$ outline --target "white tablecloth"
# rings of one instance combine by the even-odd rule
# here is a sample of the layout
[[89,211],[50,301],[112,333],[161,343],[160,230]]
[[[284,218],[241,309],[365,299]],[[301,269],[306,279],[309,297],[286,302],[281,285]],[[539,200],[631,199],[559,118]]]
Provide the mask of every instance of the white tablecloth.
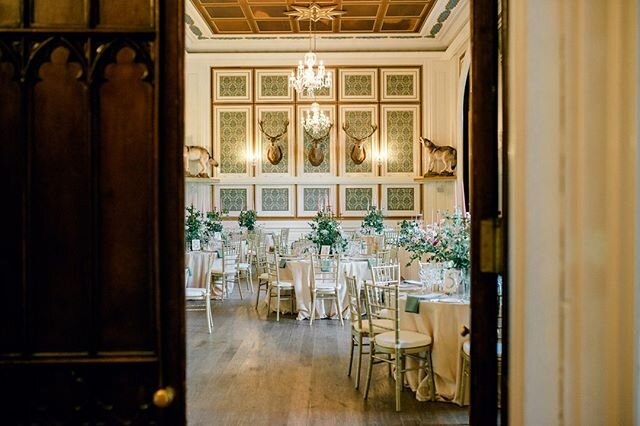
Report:
[[[420,332],[431,336],[433,340],[432,347],[432,358],[437,400],[444,401],[459,401],[461,395],[456,395],[459,364],[459,353],[462,343],[465,339],[460,334],[460,325],[470,326],[470,308],[468,303],[451,303],[428,301],[421,301],[418,314],[405,312],[406,299],[400,299],[401,314],[400,319],[401,329]],[[428,385],[424,371],[412,371],[407,373],[405,378],[412,390],[416,392],[417,400],[424,401],[429,399]],[[413,360],[408,360],[406,365],[415,365]]]
[[192,251],[185,254],[185,264],[190,272],[190,278],[187,287],[204,288],[209,265],[212,260],[216,258],[216,252],[200,251]]
[[[287,281],[292,283],[295,288],[296,300],[296,307],[298,314],[297,319],[302,320],[310,318],[312,304],[311,289],[311,264],[309,260],[287,260],[285,268],[280,268],[280,277],[281,281]],[[348,276],[357,276],[359,286],[364,279],[371,279],[368,261],[342,261],[340,265],[339,279],[341,287],[339,292],[343,310],[343,316],[346,320],[349,316],[349,310],[346,283],[344,281],[344,273],[346,272]],[[337,318],[337,307],[334,301],[318,301],[316,308],[316,319],[321,318]],[[281,312],[286,312],[290,310],[290,305],[288,301],[286,302],[281,302]],[[273,309],[275,309],[273,302],[272,304]]]
[[[186,259],[185,263],[191,272],[192,276],[188,283],[188,287],[204,288],[206,284],[207,268],[211,259],[213,262],[211,268],[221,270],[222,268],[222,259],[217,257],[217,252],[206,252],[198,251],[186,253]],[[212,297],[215,299],[223,299],[223,288],[221,282],[216,282],[212,289]],[[234,287],[233,282],[230,282],[228,286],[228,291],[232,294]]]

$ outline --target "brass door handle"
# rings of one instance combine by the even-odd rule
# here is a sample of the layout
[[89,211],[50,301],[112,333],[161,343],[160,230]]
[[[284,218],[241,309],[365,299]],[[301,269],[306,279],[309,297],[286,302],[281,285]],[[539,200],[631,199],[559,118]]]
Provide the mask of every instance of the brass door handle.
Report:
[[171,404],[175,397],[175,391],[170,385],[165,388],[161,388],[156,391],[153,396],[153,402],[157,407],[162,408],[166,408]]

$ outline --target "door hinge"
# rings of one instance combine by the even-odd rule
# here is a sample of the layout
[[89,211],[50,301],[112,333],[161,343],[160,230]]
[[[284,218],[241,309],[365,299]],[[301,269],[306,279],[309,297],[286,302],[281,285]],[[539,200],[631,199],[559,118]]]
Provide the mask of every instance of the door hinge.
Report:
[[498,218],[487,219],[481,220],[480,239],[480,271],[484,273],[492,273],[501,274],[503,271],[503,235],[502,220]]

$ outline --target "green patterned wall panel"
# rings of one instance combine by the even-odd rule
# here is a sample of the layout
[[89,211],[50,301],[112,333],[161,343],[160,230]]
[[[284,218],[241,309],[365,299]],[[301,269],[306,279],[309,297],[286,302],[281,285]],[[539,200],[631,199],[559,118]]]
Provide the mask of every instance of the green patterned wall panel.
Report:
[[280,212],[289,210],[289,189],[285,188],[262,188],[262,210],[265,212]]
[[303,140],[304,144],[304,173],[330,173],[331,170],[330,165],[331,158],[330,143],[330,139],[331,133],[328,134],[318,145],[320,149],[324,152],[324,161],[317,167],[312,165],[307,159],[307,155],[313,145],[309,136],[303,131],[304,136]]
[[332,202],[330,198],[330,188],[303,188],[303,210],[308,211],[314,211],[318,210],[318,206],[324,207],[325,201],[328,198],[330,205]]
[[353,74],[346,74],[344,77],[344,86],[343,92],[345,96],[352,97],[364,97],[368,98],[373,96],[373,75]]
[[[317,90],[315,93],[318,98],[322,97],[326,97],[331,96],[331,88],[329,87],[324,87],[324,88]],[[334,77],[332,78],[335,78],[335,74],[333,74]]]
[[220,75],[218,81],[219,79],[218,88],[218,96],[222,98],[225,97],[247,97],[247,76],[243,75]]
[[247,188],[220,188],[220,202],[221,210],[236,211],[241,211],[247,209]]
[[220,173],[225,174],[242,174],[247,173],[246,154],[246,144],[247,136],[246,132],[248,111],[220,111],[218,117],[218,121],[220,142]]
[[391,173],[412,173],[414,165],[414,143],[418,143],[414,139],[414,111],[389,110],[386,115],[387,162],[387,171]]
[[[262,165],[261,169],[263,173],[283,173],[285,174],[289,172],[289,163],[290,159],[289,146],[289,136],[288,132],[279,139],[278,146],[282,149],[283,159],[276,166],[270,163],[267,158],[267,154],[270,144],[269,140],[262,134],[262,152],[261,157]],[[264,130],[271,135],[276,135],[282,132],[284,126],[287,121],[292,122],[287,111],[261,111],[260,116],[263,121]]]
[[288,75],[282,74],[284,75],[262,75],[260,78],[260,92],[262,97],[289,97],[289,90]]
[[392,211],[413,211],[414,209],[415,188],[387,188],[387,210]]
[[414,79],[414,75],[408,74],[387,74],[386,77],[386,96],[414,96],[414,87],[415,83]]
[[372,203],[373,195],[373,188],[345,188],[345,207],[346,211],[365,211],[369,209]]
[[[370,137],[363,143],[366,153],[366,160],[361,164],[355,164],[350,156],[351,150],[354,145],[353,140],[345,135],[346,141],[344,156],[345,162],[345,173],[372,173],[372,153],[371,143],[372,137]],[[372,111],[344,111],[344,122],[349,124],[349,132],[357,137],[361,137],[369,133],[371,129],[370,125],[372,122]]]

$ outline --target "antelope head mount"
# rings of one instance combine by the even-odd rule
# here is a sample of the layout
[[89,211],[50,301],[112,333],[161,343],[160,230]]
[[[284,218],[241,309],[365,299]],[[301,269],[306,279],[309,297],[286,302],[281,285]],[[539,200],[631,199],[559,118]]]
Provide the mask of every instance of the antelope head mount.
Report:
[[363,144],[377,129],[377,125],[370,124],[370,132],[364,136],[359,137],[349,132],[349,123],[345,122],[342,127],[346,135],[353,141],[353,145],[350,152],[350,157],[355,164],[358,165],[362,164],[366,158],[366,150]]
[[282,151],[279,145],[277,144],[280,139],[286,134],[288,129],[289,121],[285,121],[282,132],[275,135],[271,135],[264,130],[263,124],[263,120],[259,120],[258,123],[261,131],[265,136],[270,143],[267,153],[267,158],[269,162],[273,165],[277,165],[281,161],[283,156]]
[[305,128],[305,133],[311,140],[312,146],[308,153],[307,157],[309,161],[312,165],[316,167],[320,165],[324,160],[324,153],[319,145],[329,134],[333,125],[332,123],[322,135],[315,135],[309,132]]

